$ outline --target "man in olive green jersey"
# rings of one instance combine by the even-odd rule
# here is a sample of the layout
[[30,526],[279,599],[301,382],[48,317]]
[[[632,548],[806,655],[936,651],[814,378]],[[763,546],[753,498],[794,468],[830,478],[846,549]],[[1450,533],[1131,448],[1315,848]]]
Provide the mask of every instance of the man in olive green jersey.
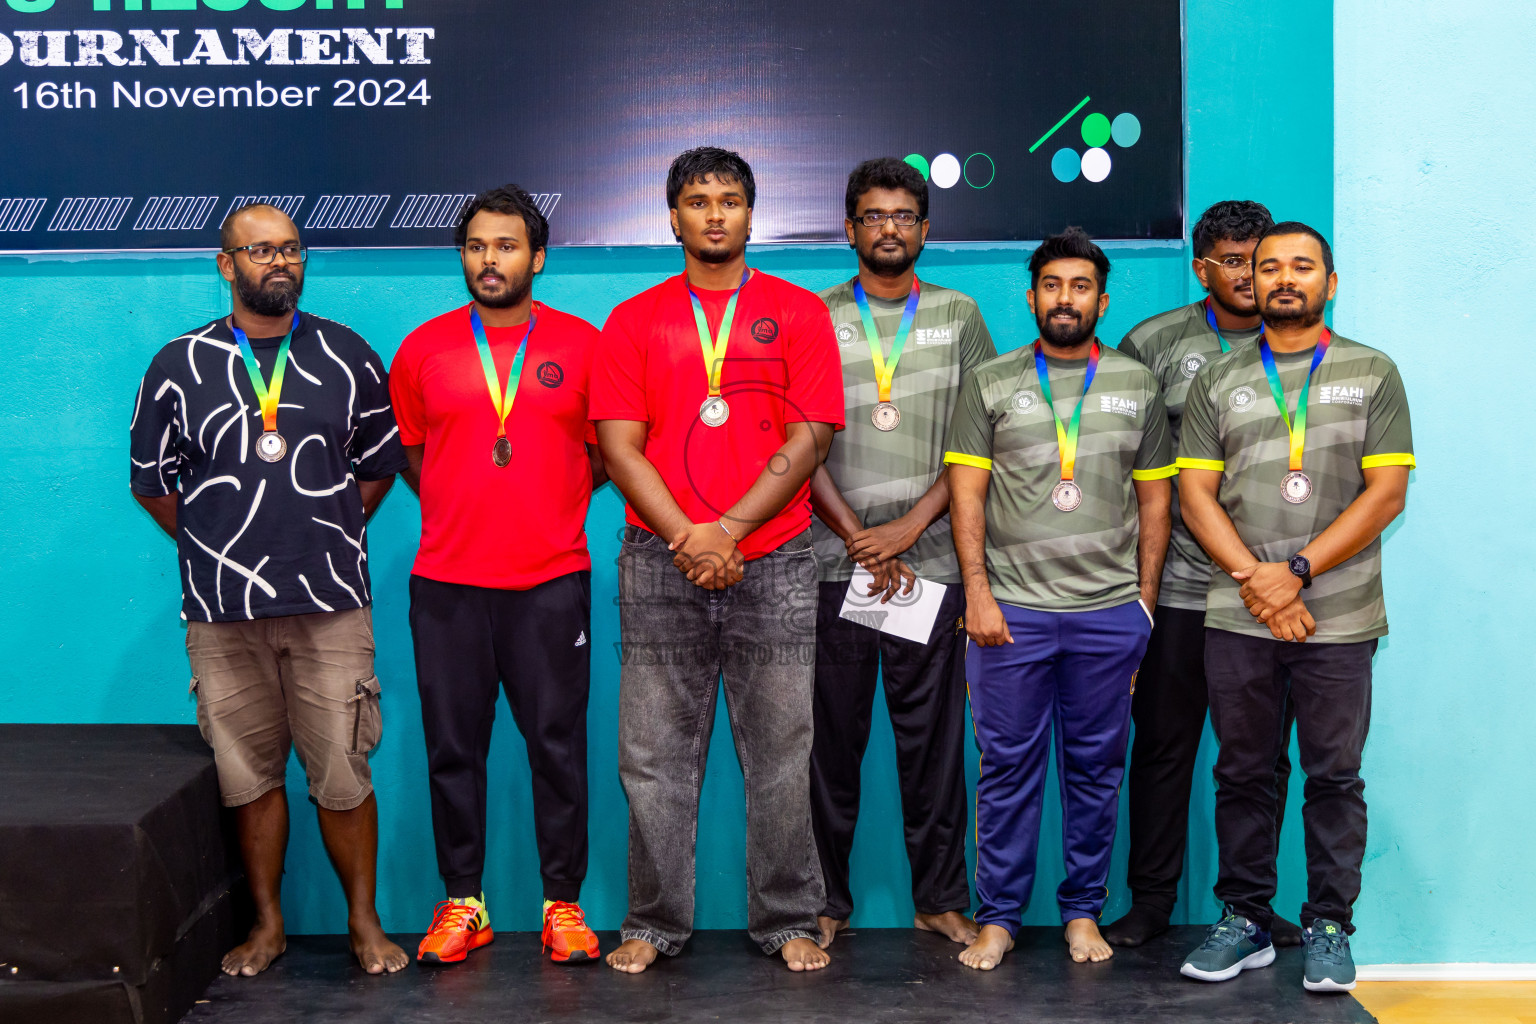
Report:
[[[1128,773],[1130,842],[1127,877],[1133,900],[1129,912],[1103,929],[1106,940],[1116,946],[1135,947],[1166,930],[1175,904],[1185,853],[1192,778],[1208,705],[1204,663],[1204,615],[1212,562],[1182,523],[1175,493],[1170,542],[1156,608],[1154,630],[1139,672],[1133,711],[1135,730]],[[1227,352],[1252,344],[1259,334],[1260,316],[1252,291],[1251,255],[1260,235],[1274,223],[1267,208],[1252,201],[1220,201],[1206,210],[1192,229],[1193,270],[1208,295],[1199,301],[1153,316],[1130,329],[1118,348],[1146,364],[1158,378],[1169,419],[1172,443],[1177,451],[1187,391],[1200,367]],[[1277,763],[1277,833],[1284,806],[1290,765],[1284,748]],[[1276,946],[1299,945],[1300,928],[1276,917],[1272,933]]]
[[1409,411],[1399,372],[1387,355],[1330,332],[1322,316],[1337,287],[1331,251],[1322,235],[1304,224],[1286,221],[1262,236],[1254,252],[1254,291],[1265,325],[1259,341],[1214,361],[1198,373],[1187,398],[1178,464],[1181,502],[1186,524],[1216,564],[1208,590],[1205,659],[1212,720],[1220,746],[1216,767],[1217,896],[1226,908],[1222,919],[1180,967],[1185,976],[1216,982],[1274,961],[1270,931],[1276,876],[1274,763],[1281,740],[1283,695],[1288,687],[1295,707],[1299,762],[1306,776],[1304,814],[1308,898],[1301,908],[1305,950],[1304,987],[1312,991],[1352,990],[1356,973],[1349,949],[1352,906],[1359,894],[1367,821],[1360,766],[1371,714],[1371,658],[1387,627],[1381,576],[1381,533],[1404,508],[1413,452]]
[[[862,162],[850,175],[845,196],[847,238],[858,256],[858,276],[820,294],[832,316],[841,353],[847,423],[812,482],[813,530],[820,582],[812,766],[813,823],[826,886],[826,905],[818,919],[824,947],[847,925],[852,912],[849,861],[859,807],[861,760],[869,739],[877,673],[882,677],[895,740],[916,926],[966,944],[976,937],[966,871],[965,715],[963,598],[948,519],[949,493],[943,460],[944,438],[963,376],[997,353],[975,302],[964,294],[917,279],[915,265],[929,227],[927,182],[914,167],[892,157]],[[914,642],[838,617],[856,564],[874,573],[869,603],[933,583],[947,586],[928,643]]]

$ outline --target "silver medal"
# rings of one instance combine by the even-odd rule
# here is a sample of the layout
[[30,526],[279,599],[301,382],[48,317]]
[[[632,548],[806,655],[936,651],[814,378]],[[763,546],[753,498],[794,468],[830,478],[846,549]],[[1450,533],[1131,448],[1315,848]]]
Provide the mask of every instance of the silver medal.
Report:
[[512,447],[508,438],[504,436],[498,438],[493,447],[492,458],[495,465],[500,468],[504,468],[510,463],[512,455]]
[[286,455],[288,448],[286,440],[276,431],[262,432],[256,443],[256,453],[261,460],[271,463],[279,462]]
[[899,410],[893,403],[886,401],[881,401],[873,408],[871,418],[874,426],[879,430],[888,432],[894,430],[900,424],[901,414]]
[[704,425],[711,427],[718,427],[722,425],[728,420],[730,413],[729,405],[721,396],[710,396],[701,405],[699,411],[699,418]]
[[1291,471],[1283,478],[1281,486],[1282,490],[1282,495],[1287,502],[1294,504],[1300,504],[1306,502],[1310,497],[1313,491],[1313,486],[1308,476],[1300,471]]
[[1061,480],[1053,489],[1051,497],[1055,507],[1064,512],[1071,512],[1080,506],[1083,496],[1081,489],[1075,482],[1068,480]]

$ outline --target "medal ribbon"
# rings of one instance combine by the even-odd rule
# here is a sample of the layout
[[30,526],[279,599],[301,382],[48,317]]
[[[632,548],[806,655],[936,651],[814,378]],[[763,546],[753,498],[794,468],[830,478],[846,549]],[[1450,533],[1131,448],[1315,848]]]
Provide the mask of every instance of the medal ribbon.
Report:
[[1069,481],[1073,479],[1080,428],[1080,422],[1083,404],[1096,372],[1101,356],[1099,342],[1095,339],[1092,343],[1087,363],[1083,392],[1072,414],[1069,426],[1065,426],[1055,410],[1050,385],[1046,360],[1041,343],[1037,340],[1034,344],[1037,375],[1045,403],[1052,413],[1056,428],[1060,455],[1062,480]]
[[231,326],[259,404],[265,432],[272,433],[276,431],[277,412],[292,338],[299,325],[299,313],[295,310],[290,330],[281,343],[272,375],[270,389],[264,380],[245,332],[231,322]]
[[731,295],[723,315],[718,338],[712,340],[701,301],[689,284],[688,289],[704,358],[708,379],[708,393],[710,397],[719,397],[723,363],[728,345],[738,297],[750,276],[750,270],[746,270],[739,285]]
[[920,283],[915,276],[893,344],[889,361],[883,356],[881,338],[874,321],[867,297],[861,283],[856,279],[852,289],[859,311],[875,369],[879,402],[890,403],[892,383],[897,364],[906,344],[919,302]]
[[1289,467],[1292,472],[1301,470],[1306,426],[1308,398],[1312,376],[1324,357],[1331,340],[1331,332],[1325,327],[1315,348],[1308,373],[1300,392],[1294,423],[1288,412],[1284,389],[1280,379],[1273,353],[1262,333],[1259,339],[1260,353],[1272,395],[1289,433],[1290,444]]
[[1218,339],[1223,354],[1229,353],[1231,349],[1230,345],[1221,334],[1217,324],[1213,306],[1209,298],[1204,302],[1206,319],[1209,326]]
[[518,388],[528,340],[536,323],[539,307],[539,303],[533,303],[527,328],[519,342],[509,373],[505,391],[500,387],[493,357],[486,332],[477,309],[471,306],[470,319],[487,385],[498,419],[498,438],[506,437],[506,421],[511,412]]

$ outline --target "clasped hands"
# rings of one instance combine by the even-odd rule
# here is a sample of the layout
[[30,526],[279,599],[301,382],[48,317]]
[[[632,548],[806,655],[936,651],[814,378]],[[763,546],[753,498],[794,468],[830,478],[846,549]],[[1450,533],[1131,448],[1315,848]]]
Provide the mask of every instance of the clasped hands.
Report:
[[1260,622],[1268,626],[1273,636],[1286,641],[1303,642],[1316,631],[1316,623],[1300,596],[1303,581],[1290,571],[1288,564],[1283,562],[1261,562],[1229,574],[1241,583],[1240,594],[1248,611]]
[[850,559],[871,573],[874,578],[868,588],[868,596],[880,595],[880,604],[888,603],[898,592],[904,596],[911,593],[916,581],[915,573],[898,557],[911,547],[922,533],[921,529],[914,530],[904,516],[890,522],[856,531],[847,538],[845,546]]
[[745,560],[734,539],[719,521],[694,523],[678,531],[667,547],[674,554],[673,563],[693,583],[706,590],[723,590],[743,581]]

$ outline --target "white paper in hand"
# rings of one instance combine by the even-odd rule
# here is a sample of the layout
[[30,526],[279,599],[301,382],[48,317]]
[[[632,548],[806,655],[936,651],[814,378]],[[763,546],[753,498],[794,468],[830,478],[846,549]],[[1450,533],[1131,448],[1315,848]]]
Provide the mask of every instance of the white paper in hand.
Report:
[[840,613],[841,618],[905,639],[926,644],[929,640],[947,586],[918,578],[910,594],[897,593],[889,602],[881,604],[878,595],[870,596],[868,591],[873,581],[872,573],[856,565]]

